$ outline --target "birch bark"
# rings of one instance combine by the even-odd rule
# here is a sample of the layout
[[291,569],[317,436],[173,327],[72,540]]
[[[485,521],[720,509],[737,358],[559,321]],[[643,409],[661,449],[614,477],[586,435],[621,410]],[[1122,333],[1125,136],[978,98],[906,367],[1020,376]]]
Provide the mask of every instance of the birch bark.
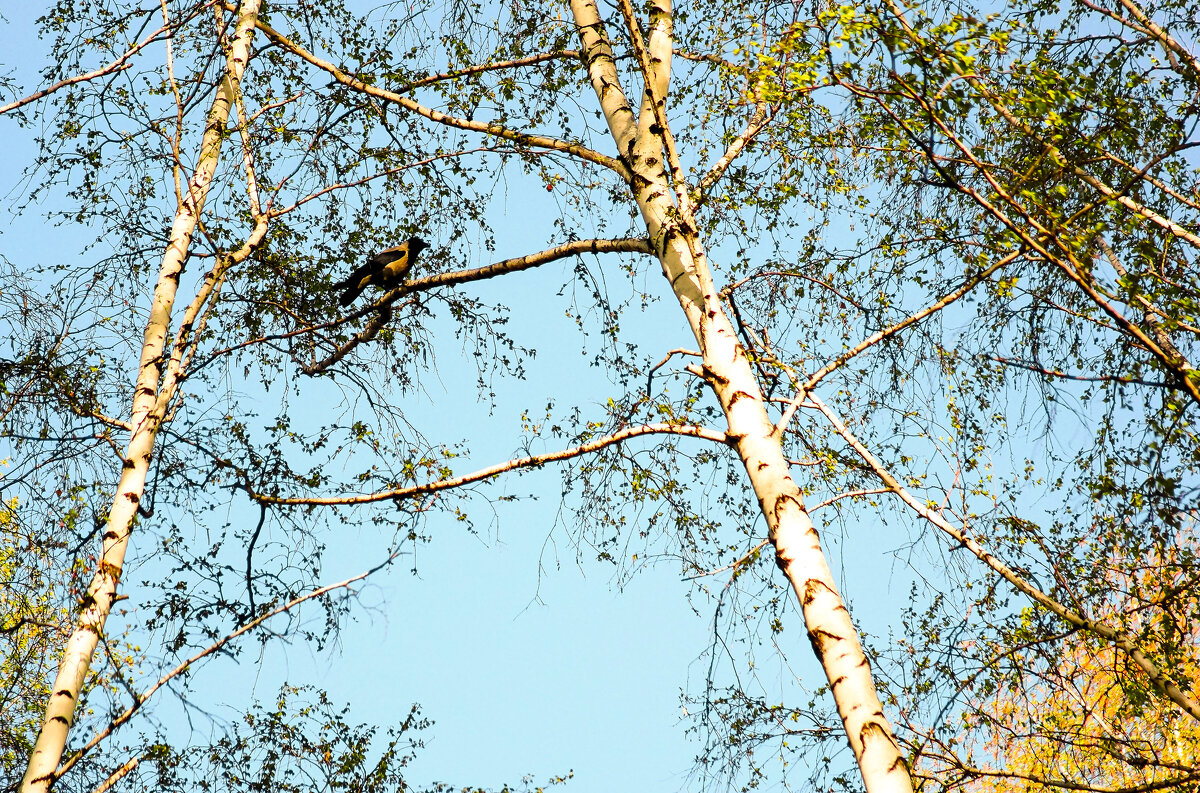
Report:
[[[790,475],[779,435],[772,423],[752,368],[719,299],[691,211],[687,185],[681,184],[677,163],[670,163],[676,178],[673,185],[662,157],[671,147],[664,116],[673,41],[670,0],[654,0],[643,71],[646,81],[639,113],[635,114],[622,87],[595,0],[570,0],[588,73],[618,150],[632,174],[628,181],[658,258],[700,347],[703,363],[697,370],[718,398],[728,422],[729,436],[739,453],[766,520],[778,563],[798,597],[813,650],[823,667],[867,790],[871,793],[911,793],[911,778],[878,696],[867,659],[835,582],[799,489]],[[631,26],[631,37],[637,42],[641,32]]]
[[[89,585],[76,626],[68,640],[47,705],[46,714],[22,782],[20,793],[41,793],[52,787],[73,719],[75,707],[116,596],[132,528],[143,493],[158,429],[182,378],[180,355],[172,355],[164,377],[164,354],[171,329],[171,315],[193,235],[197,227],[218,162],[228,122],[250,54],[250,47],[261,0],[245,0],[239,8],[235,27],[227,52],[225,69],[206,119],[196,166],[179,199],[169,239],[159,271],[140,356],[131,410],[130,437],[123,458],[122,470],[103,534],[103,548],[99,566]],[[195,312],[189,311],[184,325],[193,321]],[[188,328],[181,327],[179,339],[184,340]]]

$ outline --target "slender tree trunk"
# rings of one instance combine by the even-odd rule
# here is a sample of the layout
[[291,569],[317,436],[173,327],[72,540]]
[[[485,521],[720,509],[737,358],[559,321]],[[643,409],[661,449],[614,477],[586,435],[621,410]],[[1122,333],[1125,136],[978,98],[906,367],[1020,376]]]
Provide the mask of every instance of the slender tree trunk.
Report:
[[117,593],[131,531],[143,492],[158,430],[179,381],[177,376],[162,384],[164,353],[171,330],[171,313],[193,235],[201,215],[218,162],[228,121],[250,53],[250,45],[261,0],[245,0],[239,9],[236,25],[228,50],[225,70],[206,120],[197,165],[180,198],[156,284],[139,363],[131,411],[131,435],[124,456],[122,470],[103,535],[103,548],[100,563],[84,598],[77,624],[67,643],[47,705],[46,715],[20,788],[23,793],[40,793],[49,789],[64,751],[77,701]]
[[670,0],[655,0],[646,45],[640,45],[640,32],[630,29],[635,48],[640,48],[646,83],[639,113],[635,114],[622,89],[595,0],[572,0],[571,5],[582,42],[582,52],[593,86],[620,153],[633,174],[629,182],[658,258],[699,344],[703,362],[700,371],[720,401],[736,446],[767,522],[778,565],[789,580],[799,600],[812,646],[824,670],[867,789],[871,793],[911,793],[911,778],[882,706],[860,640],[836,585],[797,484],[791,479],[781,440],[769,417],[758,381],[717,294],[691,214],[686,186],[670,180],[662,157],[674,155],[663,111],[669,81],[672,38]]

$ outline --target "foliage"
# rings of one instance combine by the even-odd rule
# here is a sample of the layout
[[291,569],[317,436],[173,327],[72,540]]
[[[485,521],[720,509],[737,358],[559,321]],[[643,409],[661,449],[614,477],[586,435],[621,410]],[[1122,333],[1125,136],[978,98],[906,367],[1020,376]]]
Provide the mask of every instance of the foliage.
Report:
[[[989,6],[888,0],[867,4],[622,4],[602,10],[603,44],[580,56],[592,26],[577,24],[582,3],[354,7],[303,2],[264,6],[243,74],[228,63],[242,6],[61,1],[40,22],[50,50],[47,84],[102,70],[9,111],[39,136],[24,203],[93,238],[87,266],[6,267],[0,289],[5,487],[21,497],[7,524],[28,526],[30,557],[0,557],[27,590],[14,613],[62,627],[62,571],[106,574],[86,553],[123,496],[113,477],[113,450],[151,425],[129,418],[135,379],[154,368],[154,454],[120,457],[124,472],[145,461],[147,485],[132,519],[134,630],[154,642],[164,670],[213,646],[248,656],[230,637],[244,628],[327,646],[354,600],[322,596],[324,621],[255,622],[318,587],[346,525],[377,529],[358,551],[364,568],[459,524],[476,533],[512,495],[492,485],[522,469],[562,464],[563,530],[581,563],[615,565],[619,581],[664,558],[695,582],[694,603],[714,620],[703,682],[684,693],[701,746],[696,772],[705,784],[859,786],[870,766],[845,730],[847,682],[794,652],[800,618],[821,664],[832,632],[812,622],[816,590],[836,595],[833,579],[791,571],[775,507],[736,425],[738,402],[760,402],[804,523],[812,517],[863,633],[883,712],[924,788],[1185,789],[1198,776],[1194,748],[1196,648],[1197,373],[1198,111],[1197,19],[1190,4],[1035,0]],[[153,741],[159,787],[189,784],[181,769],[215,765],[206,782],[231,787],[403,787],[403,730],[422,726],[415,710],[396,736],[348,726],[321,695],[298,715],[321,722],[314,735],[291,725],[291,691],[204,750]],[[419,232],[436,243],[404,286],[339,312],[331,284],[370,254]],[[194,235],[179,243],[206,128],[224,146]],[[562,339],[528,317],[566,317],[595,380],[560,369]],[[753,378],[729,398],[712,349],[731,333]],[[180,294],[162,352],[145,358],[156,307],[176,283]],[[29,697],[46,693],[45,670],[28,667],[14,648],[3,669]],[[670,90],[656,96],[647,49],[669,35]],[[447,367],[455,383],[432,417],[417,407]],[[621,113],[640,114],[646,136],[614,147]],[[504,396],[530,377],[540,392],[514,417]],[[488,439],[448,419],[486,404]],[[492,291],[483,282],[537,269],[536,286]],[[20,629],[11,635],[20,649],[61,637]],[[881,563],[907,600],[880,597]],[[638,110],[605,105],[618,82]],[[211,125],[224,86],[234,93],[228,116]],[[613,48],[612,73],[596,80],[604,45]],[[179,244],[188,251],[175,275],[163,263]],[[490,468],[493,436],[512,456]],[[815,530],[801,543],[825,563]],[[661,319],[678,301],[687,324]]]
[[61,604],[64,599],[49,557],[32,536],[24,536],[15,513],[16,499],[0,505],[0,612],[4,617],[0,637],[4,648],[0,657],[0,765],[5,779],[23,771],[44,711],[44,702],[49,692],[49,678],[70,626],[70,611]]

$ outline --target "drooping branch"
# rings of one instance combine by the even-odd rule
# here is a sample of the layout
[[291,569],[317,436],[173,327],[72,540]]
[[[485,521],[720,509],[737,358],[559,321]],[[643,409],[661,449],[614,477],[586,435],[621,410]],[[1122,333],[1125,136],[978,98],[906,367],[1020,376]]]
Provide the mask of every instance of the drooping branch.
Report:
[[1124,191],[1113,188],[1064,155],[1056,145],[1048,141],[1012,112],[977,75],[968,74],[963,76],[995,110],[1011,125],[1043,147],[1051,156],[1064,163],[1075,176],[1109,200],[1117,202],[1135,214],[1153,223],[1174,236],[1200,249],[1200,236],[1134,199]]
[[[1083,291],[1092,303],[1109,316],[1120,330],[1130,336],[1166,368],[1178,375],[1179,384],[1196,403],[1200,404],[1200,379],[1191,363],[1178,352],[1167,349],[1133,321],[1126,317],[1096,285],[1088,267],[1067,247],[1058,254],[1048,242],[1056,237],[1054,232],[1038,221],[997,178],[990,166],[981,160],[971,146],[953,131],[916,92],[909,89],[908,98],[921,105],[942,134],[962,153],[966,161],[987,183],[995,198],[968,184],[956,182],[951,186],[970,198],[1016,236],[1029,249],[1053,264]],[[892,119],[910,134],[914,134],[907,121],[877,95],[851,83],[842,83],[845,87],[870,101],[876,102]],[[1004,209],[1009,207],[1032,228],[1033,232]]]
[[810,402],[823,414],[838,433],[864,461],[889,491],[895,494],[920,517],[953,539],[957,546],[965,548],[1025,596],[1074,627],[1094,633],[1123,651],[1133,664],[1143,672],[1155,687],[1195,720],[1200,722],[1200,704],[1142,651],[1131,636],[1105,622],[1092,619],[1051,597],[988,551],[964,529],[951,524],[939,511],[916,498],[898,481],[875,455],[855,436],[832,410],[814,394],[810,394]]
[[393,554],[379,564],[359,574],[339,582],[322,586],[294,598],[260,615],[178,664],[141,693],[136,695],[132,704],[115,717],[86,744],[70,756],[54,773],[54,779],[60,778],[104,740],[125,724],[165,685],[186,672],[203,659],[219,651],[231,642],[261,625],[274,617],[292,610],[305,602],[323,597],[338,590],[345,589],[385,568],[397,558],[399,554]]

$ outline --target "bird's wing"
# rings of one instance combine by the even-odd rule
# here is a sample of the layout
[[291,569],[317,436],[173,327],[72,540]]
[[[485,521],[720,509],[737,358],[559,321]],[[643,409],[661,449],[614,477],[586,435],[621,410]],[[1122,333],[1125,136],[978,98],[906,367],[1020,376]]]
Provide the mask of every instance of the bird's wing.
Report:
[[333,285],[336,288],[343,288],[355,285],[359,285],[363,279],[368,277],[376,268],[370,259],[366,264],[361,265],[345,278]]
[[385,267],[398,260],[405,259],[408,255],[408,243],[401,243],[403,244],[386,249],[374,255],[368,262],[368,266],[373,265],[380,268]]

